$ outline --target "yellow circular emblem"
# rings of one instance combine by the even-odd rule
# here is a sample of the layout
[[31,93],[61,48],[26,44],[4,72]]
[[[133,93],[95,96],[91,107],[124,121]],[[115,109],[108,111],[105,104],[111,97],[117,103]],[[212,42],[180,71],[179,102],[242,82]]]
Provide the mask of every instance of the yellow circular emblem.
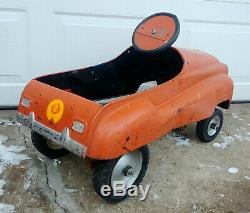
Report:
[[58,99],[51,101],[48,106],[47,109],[47,116],[48,120],[52,122],[52,123],[56,123],[59,122],[63,114],[64,109],[64,105],[62,101]]

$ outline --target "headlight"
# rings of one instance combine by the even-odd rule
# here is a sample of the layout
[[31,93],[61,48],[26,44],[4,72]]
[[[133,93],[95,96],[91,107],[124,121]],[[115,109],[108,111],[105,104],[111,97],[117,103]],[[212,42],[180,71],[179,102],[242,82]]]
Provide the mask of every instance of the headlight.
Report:
[[72,129],[77,132],[82,134],[84,130],[85,127],[84,123],[83,123],[79,121],[74,121],[72,125]]
[[29,108],[30,104],[31,104],[31,100],[27,99],[28,98],[23,98],[21,102],[22,106],[26,107],[24,108]]

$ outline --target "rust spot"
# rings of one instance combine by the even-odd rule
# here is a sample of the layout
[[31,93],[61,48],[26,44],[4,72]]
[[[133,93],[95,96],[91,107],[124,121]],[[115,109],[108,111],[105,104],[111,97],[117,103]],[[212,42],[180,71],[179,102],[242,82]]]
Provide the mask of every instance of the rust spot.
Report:
[[127,137],[126,140],[127,143],[130,139],[130,137]]

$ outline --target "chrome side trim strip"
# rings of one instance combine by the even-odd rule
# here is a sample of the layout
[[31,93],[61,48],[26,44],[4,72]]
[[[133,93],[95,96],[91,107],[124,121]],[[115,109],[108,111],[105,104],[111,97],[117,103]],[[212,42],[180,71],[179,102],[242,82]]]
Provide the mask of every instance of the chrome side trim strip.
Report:
[[17,113],[17,121],[26,126],[27,126],[39,134],[51,140],[57,144],[64,147],[66,149],[78,156],[82,158],[86,158],[87,147],[70,138],[70,133],[69,128],[65,127],[62,133],[56,131],[36,121],[34,112],[31,112],[28,117],[20,113]]

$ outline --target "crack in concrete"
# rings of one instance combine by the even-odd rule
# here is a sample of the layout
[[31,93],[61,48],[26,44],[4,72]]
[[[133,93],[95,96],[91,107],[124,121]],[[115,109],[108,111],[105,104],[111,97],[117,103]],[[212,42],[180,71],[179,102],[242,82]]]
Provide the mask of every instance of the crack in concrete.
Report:
[[58,168],[53,165],[53,161],[48,159],[48,160],[45,161],[47,172],[46,176],[47,176],[48,183],[47,183],[49,188],[55,191],[55,200],[59,207],[65,210],[65,212],[81,212],[84,210],[84,206],[83,209],[77,205],[65,190],[65,189],[62,177],[58,169]]
[[[48,167],[45,161],[42,161],[43,164],[45,169],[46,183],[46,187],[48,190],[49,194],[48,198],[49,196],[50,201],[54,202],[55,206],[54,204],[55,212],[61,213],[59,212],[67,213],[67,210],[61,206],[60,205],[57,201],[57,195],[58,197],[56,190],[50,187],[49,183],[48,172]],[[35,151],[35,148],[31,146],[27,143],[29,140],[23,131],[21,130],[22,126],[18,126],[17,128],[19,133],[24,139],[24,145],[28,148],[26,149],[32,150],[36,155]]]
[[[50,201],[54,202],[54,207],[55,212],[59,213],[64,212],[62,213],[67,213],[67,210],[61,206],[60,205],[57,201],[57,193],[55,189],[51,188],[49,184],[48,171],[48,167],[45,161],[42,161],[43,164],[45,169],[46,185],[47,190],[48,188],[49,195],[49,197],[48,195]],[[35,152],[35,148],[31,146],[27,143],[29,140],[23,131],[21,130],[22,126],[18,126],[17,128],[19,133],[24,139],[24,144],[27,148],[27,149],[31,150],[37,155]]]
[[[64,184],[60,173],[58,170],[58,168],[53,165],[53,161],[49,159],[45,159],[41,160],[44,166],[45,175],[46,183],[45,190],[48,198],[53,204],[54,212],[59,213],[81,212],[85,210],[83,206],[79,207],[65,191],[64,188]],[[24,143],[28,150],[30,150],[39,158],[36,152],[34,147],[29,145],[28,143],[31,139],[26,136],[22,129],[22,126],[18,126],[17,128],[20,135],[23,137]]]
[[17,128],[20,135],[22,135],[22,136],[24,139],[24,143],[27,148],[33,151],[35,150],[34,147],[28,145],[27,143],[29,139],[27,137],[21,130],[21,127],[23,126],[18,126],[18,128]]
[[[58,195],[57,196],[57,192],[54,188],[50,187],[48,173],[48,167],[45,161],[43,162],[45,169],[46,181],[46,185],[49,190],[50,191],[53,198],[53,200],[55,204],[57,207],[58,208],[59,208],[65,213],[67,213],[67,210],[61,206],[60,205],[57,201],[57,199],[56,199]],[[53,191],[53,195],[52,193]]]

